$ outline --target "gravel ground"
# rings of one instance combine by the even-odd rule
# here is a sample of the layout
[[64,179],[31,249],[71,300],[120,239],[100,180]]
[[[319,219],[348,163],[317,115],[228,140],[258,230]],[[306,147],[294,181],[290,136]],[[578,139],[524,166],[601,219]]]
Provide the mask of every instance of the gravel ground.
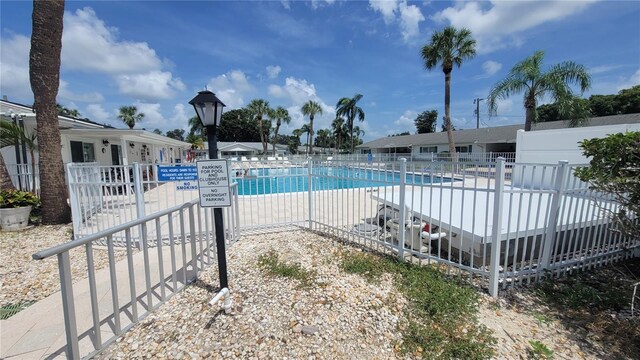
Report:
[[[228,250],[231,289],[235,292],[233,314],[225,315],[208,305],[218,283],[217,267],[210,267],[196,283],[179,293],[97,357],[102,359],[155,358],[257,358],[386,359],[397,358],[396,348],[402,337],[397,329],[403,322],[404,297],[397,292],[390,277],[386,276],[381,283],[369,283],[360,276],[345,273],[339,269],[340,255],[359,250],[310,232],[296,231],[245,237]],[[575,333],[566,322],[560,322],[549,309],[534,305],[526,299],[527,293],[519,293],[521,306],[510,306],[512,302],[483,295],[479,310],[479,321],[493,330],[498,342],[496,348],[496,359],[526,359],[530,340],[538,340],[553,350],[555,359],[607,359],[607,346],[590,340],[589,335]],[[40,226],[20,232],[4,232],[0,234],[0,298],[2,305],[39,300],[59,290],[57,263],[55,259],[36,261],[30,258],[34,252],[69,240],[70,226]],[[297,280],[270,276],[258,266],[258,257],[274,249],[281,260],[316,272],[312,287],[302,288]],[[84,248],[71,251],[72,272],[76,281],[86,277]],[[94,258],[98,268],[107,266],[107,255],[104,249],[96,248]],[[116,256],[121,260],[125,255],[123,250],[117,250]]]
[[[206,303],[213,297],[217,281],[217,270],[214,266],[203,274],[197,283],[172,298],[169,302],[109,348],[97,358],[208,358],[347,359],[383,359],[396,358],[394,347],[400,336],[397,330],[400,314],[405,302],[395,289],[389,276],[379,284],[369,283],[359,276],[344,273],[339,268],[339,256],[346,251],[357,251],[332,240],[306,232],[297,231],[256,236],[248,236],[228,250],[228,265],[230,273],[230,286],[233,291],[234,309],[232,315],[220,314]],[[303,268],[316,272],[313,286],[301,289],[299,281],[288,278],[268,276],[258,265],[258,257],[276,249],[280,260],[290,264],[300,264]]]
[[[40,300],[60,290],[57,259],[51,258],[40,261],[33,260],[31,255],[36,252],[63,243],[70,241],[72,230],[71,225],[43,225],[20,231],[10,232],[0,232],[0,306]],[[70,251],[70,261],[74,282],[86,278],[87,274],[85,248],[81,247]],[[108,265],[107,250],[94,247],[94,260],[97,270]],[[123,259],[127,254],[122,250],[116,250],[116,259]]]

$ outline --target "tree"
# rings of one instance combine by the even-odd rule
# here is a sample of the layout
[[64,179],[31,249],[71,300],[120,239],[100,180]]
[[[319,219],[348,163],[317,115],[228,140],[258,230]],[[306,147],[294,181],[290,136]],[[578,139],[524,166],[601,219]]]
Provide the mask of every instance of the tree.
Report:
[[455,64],[459,69],[463,62],[474,57],[476,53],[476,42],[472,37],[471,31],[465,28],[459,29],[449,26],[439,32],[434,32],[431,38],[431,42],[423,47],[421,53],[425,68],[429,70],[435,69],[438,64],[442,64],[442,70],[445,76],[445,96],[444,100],[445,110],[444,125],[447,130],[449,149],[453,161],[457,160],[451,122],[450,107],[450,97],[451,77],[452,69]]
[[617,230],[629,236],[636,238],[640,237],[640,223],[636,220],[640,210],[640,131],[612,134],[604,138],[586,139],[580,143],[584,156],[590,157],[589,167],[583,167],[576,170],[574,174],[583,181],[590,183],[595,190],[612,195],[619,207],[616,212],[606,209],[617,226]]
[[[268,130],[270,127],[270,121],[264,120],[264,117],[269,115],[270,111],[271,112],[268,101],[261,99],[253,99],[246,108],[250,111],[257,123],[258,131],[259,129],[260,140],[263,146],[263,153],[266,154],[267,152],[268,136]],[[265,126],[265,122],[269,122],[269,127]]]
[[419,114],[414,121],[418,134],[427,133],[432,133],[436,131],[436,124],[438,116],[437,110],[431,110],[429,111],[425,111]]
[[[206,129],[202,124],[200,120],[197,116],[193,116],[188,120],[188,124],[190,128],[190,134],[195,134],[204,137],[206,136]],[[223,113],[223,117],[225,115],[224,111]],[[219,138],[219,134],[217,134],[218,136],[218,140]]]
[[161,130],[157,128],[153,130],[153,133],[160,135],[162,135],[163,134]]
[[361,107],[357,107],[357,102],[362,99],[363,95],[357,94],[352,98],[344,97],[339,100],[336,106],[336,115],[339,117],[345,116],[347,125],[351,139],[351,153],[353,153],[355,145],[353,141],[353,137],[354,121],[357,117],[360,122],[365,121],[365,114]]
[[204,142],[201,136],[191,133],[189,134],[188,134],[185,141],[191,144],[191,148],[194,149],[204,149]]
[[616,97],[616,106],[621,114],[640,113],[640,85],[636,85],[631,88],[621,90]]
[[63,27],[64,0],[53,0],[51,1],[34,1],[32,17],[32,31],[29,61],[29,74],[31,87],[34,95],[34,108],[36,115],[38,147],[40,155],[39,172],[41,187],[46,190],[41,192],[42,210],[42,224],[67,224],[71,218],[70,209],[67,203],[67,189],[64,172],[61,149],[61,141],[56,101],[59,86],[61,43]]
[[441,132],[446,132],[450,130],[451,131],[457,131],[457,129],[454,124],[451,123],[450,126],[450,128],[448,128],[444,125],[446,124],[444,122],[441,126]]
[[122,120],[130,129],[134,128],[135,124],[140,122],[144,119],[145,115],[144,113],[137,113],[137,106],[121,106],[119,109],[118,119]]
[[271,117],[276,120],[276,126],[274,130],[273,143],[273,154],[276,155],[276,145],[278,137],[278,132],[280,127],[283,123],[288,124],[291,122],[291,118],[288,112],[288,110],[281,106],[278,106],[272,113]]
[[589,73],[584,66],[570,61],[563,62],[555,65],[544,71],[542,67],[544,56],[544,51],[536,51],[533,55],[516,64],[505,78],[494,85],[488,97],[488,104],[491,115],[496,113],[499,99],[505,99],[516,93],[524,93],[525,123],[525,131],[530,131],[533,123],[537,121],[537,103],[541,98],[550,97],[558,106],[561,116],[570,120],[570,126],[578,126],[587,119],[584,112],[574,112],[575,97],[570,86],[572,84],[578,85],[582,93],[590,88],[591,80]]
[[[536,122],[544,122],[565,120],[565,116],[563,116],[562,111],[559,104],[555,103],[551,104],[545,104],[537,107],[536,112],[538,117]],[[588,118],[592,115],[589,109],[589,102],[587,99],[575,98],[569,103],[566,113],[568,118]]]
[[323,112],[321,106],[316,102],[310,100],[302,106],[301,111],[303,115],[308,115],[310,120],[309,125],[309,138],[307,144],[307,152],[308,154],[311,146],[312,146],[314,133],[313,128],[313,124],[314,118],[316,114],[322,115]]
[[328,129],[319,129],[317,132],[316,142],[316,146],[322,147],[323,149],[330,146],[331,134],[330,130]]
[[183,129],[173,129],[175,130],[168,131],[166,132],[166,136],[173,139],[181,141],[184,141],[184,136],[185,130]]
[[[303,135],[303,134],[307,134],[307,138],[306,143],[308,145],[309,143],[310,132],[310,128],[309,124],[303,124],[301,128],[293,131],[294,135],[299,137]],[[307,150],[307,154],[310,154],[310,150],[309,146],[307,146]]]
[[301,135],[305,132],[301,129],[294,129],[292,132],[292,140],[289,144],[289,148],[290,152],[294,153],[298,153],[298,148],[301,144],[300,139]]
[[333,120],[332,125],[333,135],[336,140],[336,151],[339,152],[342,148],[343,144],[342,141],[344,138],[345,133],[346,135],[345,126],[345,122],[343,118],[338,116]]
[[77,109],[70,109],[63,106],[59,104],[56,104],[56,108],[59,115],[68,116],[76,118],[80,118],[82,116],[81,115]]
[[[242,108],[223,112],[221,120],[217,132],[218,141],[233,142],[260,142],[260,137],[259,130],[249,110]],[[205,135],[206,137],[206,131],[204,131]]]
[[22,127],[15,123],[4,120],[0,120],[0,149],[9,146],[14,146],[17,144],[24,144],[29,151],[31,160],[31,171],[33,179],[31,192],[36,193],[35,168],[36,161],[35,158],[35,153],[38,149],[36,133],[29,133]]

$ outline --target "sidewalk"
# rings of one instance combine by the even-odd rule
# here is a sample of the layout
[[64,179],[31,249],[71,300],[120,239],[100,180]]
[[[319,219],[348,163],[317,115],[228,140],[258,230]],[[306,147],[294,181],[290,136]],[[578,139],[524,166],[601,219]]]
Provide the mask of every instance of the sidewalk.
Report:
[[[6,320],[0,321],[0,359],[45,359],[66,358],[66,339],[61,294],[59,291],[32,305]],[[92,314],[88,279],[74,279],[73,289],[75,310],[79,341],[80,356],[85,356],[96,350],[92,344],[96,339],[93,329]],[[101,339],[102,343],[115,336],[110,269],[106,268],[96,271],[96,288],[99,312]],[[121,330],[132,324],[132,300],[127,259],[117,262],[115,268]],[[138,252],[132,256],[133,263],[137,313],[141,315],[147,312],[147,304],[149,297],[146,290],[144,259],[144,252]],[[153,308],[160,305],[162,290],[160,283],[158,253],[157,248],[149,248],[149,270],[151,289],[150,296]],[[184,284],[184,261],[187,265],[186,280],[195,277],[191,264],[190,244],[185,245],[184,259],[182,245],[175,246],[176,273],[175,282],[179,290]],[[167,298],[175,293],[170,250],[166,245],[162,252],[165,281],[165,294]],[[43,261],[57,261],[54,257]],[[206,267],[208,260],[206,254],[204,260]],[[215,257],[211,254],[212,261]]]

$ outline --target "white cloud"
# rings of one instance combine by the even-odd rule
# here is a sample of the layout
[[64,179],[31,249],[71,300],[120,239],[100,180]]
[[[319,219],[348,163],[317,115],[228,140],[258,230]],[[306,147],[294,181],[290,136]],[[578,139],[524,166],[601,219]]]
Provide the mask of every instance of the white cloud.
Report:
[[62,41],[62,63],[65,68],[91,71],[93,70],[113,74],[159,70],[162,66],[162,62],[158,57],[155,51],[145,42],[135,42],[119,40],[117,29],[106,25],[102,20],[97,17],[93,9],[86,7],[75,12],[65,12],[64,19],[64,27]]
[[390,24],[395,21],[395,19],[399,1],[397,0],[386,1],[382,1],[370,0],[369,4],[372,9],[381,13],[386,24]]
[[136,124],[135,128],[140,129],[144,128],[147,129],[151,129],[151,130],[156,128],[165,129],[169,126],[170,122],[162,114],[161,109],[161,105],[158,103],[147,103],[138,101],[133,105],[135,105],[139,113],[144,113],[145,116],[141,122]]
[[589,69],[589,73],[592,75],[608,72],[619,68],[623,66],[620,65],[601,65],[603,66],[599,66],[593,67]]
[[111,115],[105,110],[101,104],[90,104],[86,106],[86,107],[83,113],[91,120],[96,122],[103,123],[111,122],[116,118]]
[[7,38],[3,36],[0,40],[2,47],[2,51],[0,51],[0,90],[3,95],[7,95],[9,99],[16,98],[23,99],[32,97],[29,79],[29,57],[30,41],[29,37],[17,34],[15,34]]
[[483,54],[499,49],[512,46],[518,46],[522,45],[522,39],[517,36],[518,33],[550,21],[557,21],[580,12],[589,6],[596,0],[576,1],[566,1],[562,0],[548,1],[502,1],[492,0],[489,5],[484,2],[457,2],[453,7],[449,7],[435,14],[432,18],[437,21],[448,21],[452,26],[469,28],[478,42],[478,51]]
[[285,9],[290,10],[290,4],[289,0],[282,0],[280,1],[282,5]]
[[301,126],[309,120],[302,115],[300,109],[303,104],[310,100],[317,102],[321,107],[323,111],[323,115],[317,116],[314,120],[314,129],[317,129],[329,127],[331,122],[335,117],[335,109],[331,106],[325,103],[317,94],[314,84],[309,84],[305,79],[298,79],[291,77],[287,77],[283,86],[275,85],[268,86],[268,92],[271,96],[288,102],[287,108],[292,119],[291,125],[283,126],[284,131],[290,131]]
[[399,4],[400,16],[400,24],[402,31],[403,38],[406,42],[418,35],[419,35],[419,23],[425,20],[425,18],[418,7],[414,5],[407,5],[405,1]]
[[227,110],[239,108],[245,105],[245,101],[244,97],[248,94],[254,91],[254,87],[250,83],[248,78],[245,73],[239,70],[234,70],[218,76],[210,80],[208,84],[208,88],[215,93],[220,100],[226,105]]
[[624,80],[618,85],[617,90],[619,91],[623,89],[625,89],[638,85],[640,85],[640,67],[636,72],[631,75],[628,79]]
[[190,117],[195,116],[195,113],[191,107],[191,114],[188,114],[185,105],[181,103],[177,103],[174,107],[173,113],[170,119],[171,121],[171,126],[174,126],[174,128],[181,128],[187,131],[189,130],[188,121]]
[[120,93],[140,99],[148,100],[169,99],[173,97],[177,91],[183,91],[185,86],[180,79],[174,78],[170,72],[156,71],[138,74],[123,74],[116,77]]
[[59,87],[58,98],[64,100],[74,102],[74,101],[81,102],[103,102],[104,98],[103,95],[97,92],[77,94],[69,90],[69,83],[63,80],[60,80]]
[[482,69],[484,70],[486,76],[488,77],[493,75],[497,73],[502,68],[502,64],[498,62],[491,60],[487,60],[489,61],[485,61],[482,65]]
[[419,7],[415,5],[408,5],[406,0],[398,0],[382,1],[370,0],[369,4],[372,9],[382,14],[384,21],[388,25],[398,21],[401,29],[404,41],[407,42],[419,34],[419,23],[425,20],[425,19]]
[[272,79],[277,77],[281,71],[281,67],[277,65],[273,66],[274,65],[270,65],[266,67],[266,69],[268,77]]
[[415,125],[414,121],[417,116],[417,112],[412,110],[406,110],[398,119],[394,121],[394,125],[395,125],[394,129],[390,130],[390,134],[395,134],[404,132],[408,131],[413,133],[415,130]]

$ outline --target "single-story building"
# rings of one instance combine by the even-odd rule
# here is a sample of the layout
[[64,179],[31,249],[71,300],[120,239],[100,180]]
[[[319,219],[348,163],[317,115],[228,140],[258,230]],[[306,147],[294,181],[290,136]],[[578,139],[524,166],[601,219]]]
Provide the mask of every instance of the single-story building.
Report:
[[[516,153],[516,142],[518,130],[524,129],[524,119],[521,124],[515,125],[499,126],[487,128],[458,130],[453,132],[457,153]],[[448,152],[448,140],[446,132],[431,133],[386,137],[367,142],[357,147],[359,153],[386,154],[406,154],[416,158],[431,156],[432,153]],[[592,118],[585,123],[584,127],[599,126],[608,126],[624,124],[640,123],[640,114],[624,114]],[[569,121],[541,122],[533,125],[532,131],[569,128]]]
[[[117,129],[105,124],[100,124],[87,119],[80,119],[68,116],[59,115],[58,119],[61,136],[61,147],[63,163],[97,163],[104,166],[119,165],[127,165],[135,162],[144,163],[169,163],[182,161],[191,144],[143,130],[135,129]],[[5,97],[0,102],[0,117],[23,127],[28,134],[36,131],[36,118],[34,110],[30,106],[9,101]],[[15,183],[19,182],[24,176],[23,172],[29,172],[31,160],[27,150],[23,143],[16,146],[3,148],[0,152]],[[36,163],[39,156],[36,152]]]

